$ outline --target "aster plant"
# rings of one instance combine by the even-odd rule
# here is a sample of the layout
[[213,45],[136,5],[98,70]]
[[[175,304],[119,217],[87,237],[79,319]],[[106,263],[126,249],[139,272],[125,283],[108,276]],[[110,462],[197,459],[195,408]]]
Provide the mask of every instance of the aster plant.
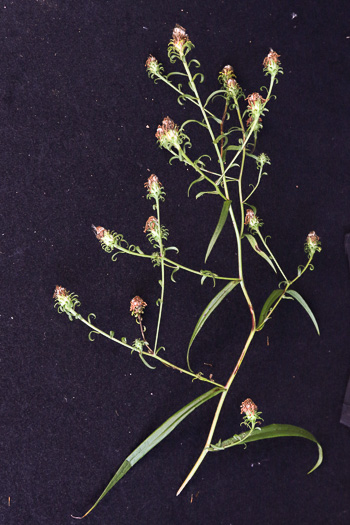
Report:
[[[194,105],[201,120],[190,119],[178,125],[167,115],[158,127],[155,136],[159,146],[171,154],[170,163],[176,160],[194,169],[196,176],[189,186],[189,191],[195,185],[204,183],[196,198],[206,195],[214,196],[222,200],[222,209],[205,255],[206,263],[228,218],[232,225],[236,241],[238,275],[225,277],[207,270],[196,270],[178,262],[177,247],[167,245],[169,232],[161,222],[160,205],[165,201],[165,189],[154,173],[145,182],[147,198],[153,201],[154,214],[147,219],[144,230],[152,249],[149,253],[125,240],[123,234],[98,226],[92,228],[104,251],[111,254],[114,262],[120,253],[147,259],[160,269],[160,296],[157,302],[158,318],[155,334],[145,336],[144,316],[147,303],[139,295],[131,299],[130,311],[139,326],[138,336],[132,343],[112,331],[104,332],[94,324],[95,315],[82,316],[76,309],[81,305],[77,297],[61,286],[55,288],[54,299],[59,312],[67,314],[70,320],[77,320],[90,327],[89,339],[93,340],[96,335],[101,335],[136,354],[148,368],[154,369],[153,364],[160,363],[204,384],[210,383],[211,388],[170,417],[128,456],[98,499],[83,517],[87,516],[118,481],[146,454],[159,443],[184,419],[201,405],[217,395],[219,399],[208,434],[198,458],[176,494],[181,492],[197,471],[207,454],[259,440],[287,436],[303,437],[317,443],[318,459],[311,472],[322,463],[322,448],[314,436],[308,431],[296,426],[283,424],[262,425],[263,420],[256,404],[249,398],[241,403],[242,424],[246,429],[230,438],[214,442],[214,434],[224,403],[253,339],[261,331],[284,299],[295,300],[305,309],[319,334],[316,319],[305,301],[292,286],[309,270],[313,270],[314,255],[321,250],[320,239],[313,230],[308,234],[305,242],[306,262],[298,267],[295,275],[288,279],[267,242],[267,236],[262,234],[263,224],[252,201],[271,159],[264,153],[256,154],[257,140],[272,97],[273,86],[278,82],[278,75],[283,74],[279,55],[271,49],[263,61],[263,71],[270,80],[264,97],[257,91],[246,96],[237,80],[232,65],[223,67],[218,76],[219,87],[203,101],[197,89],[204,79],[198,60],[187,58],[194,46],[184,28],[176,24],[168,48],[168,57],[172,64],[179,63],[183,69],[165,74],[165,67],[151,54],[146,62],[147,74],[156,82],[163,82],[176,92],[180,104]],[[190,363],[190,349],[196,337],[211,314],[234,289],[241,289],[251,321],[251,328],[240,355],[228,377],[222,382],[215,382],[212,377],[193,370]],[[175,282],[175,275],[180,269],[200,278],[201,285],[207,279],[223,284],[199,317],[188,345],[186,358],[187,364],[181,367],[164,358],[164,347],[158,345],[165,294],[166,273],[170,272],[170,279]],[[245,283],[242,254],[244,249],[263,258],[273,271],[282,278],[277,288],[269,293],[258,317]],[[205,154],[194,160],[188,151],[192,144],[186,129],[190,123],[202,127],[209,133],[215,159]],[[246,196],[243,183],[246,161],[254,163],[258,172]],[[210,105],[215,99],[222,99],[222,109],[219,116],[212,112]],[[173,82],[177,75],[186,79],[187,86]],[[236,125],[227,128],[227,121],[236,117]]]

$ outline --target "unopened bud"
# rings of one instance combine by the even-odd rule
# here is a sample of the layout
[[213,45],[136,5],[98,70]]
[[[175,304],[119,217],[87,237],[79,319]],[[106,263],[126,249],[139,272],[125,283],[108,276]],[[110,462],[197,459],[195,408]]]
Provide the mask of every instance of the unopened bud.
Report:
[[152,216],[148,218],[146,224],[145,223],[144,233],[148,232],[149,231],[151,232],[155,230],[158,224],[158,221],[156,217]]

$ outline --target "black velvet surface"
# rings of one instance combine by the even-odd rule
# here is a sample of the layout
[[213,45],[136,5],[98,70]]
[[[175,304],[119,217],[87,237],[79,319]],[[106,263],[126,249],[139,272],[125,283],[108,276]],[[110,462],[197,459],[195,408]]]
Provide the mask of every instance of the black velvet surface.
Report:
[[[271,246],[288,276],[294,276],[298,265],[304,263],[303,242],[309,230],[316,230],[324,248],[315,258],[315,270],[306,274],[296,286],[317,316],[322,335],[318,337],[305,311],[294,301],[284,301],[265,329],[256,336],[226,401],[215,436],[224,439],[240,430],[239,404],[250,396],[262,410],[265,423],[288,423],[304,427],[316,435],[324,449],[324,463],[315,473],[306,474],[318,457],[314,444],[295,438],[266,441],[208,456],[190,484],[177,499],[175,494],[203,447],[216,405],[215,399],[199,408],[128,474],[87,519],[91,525],[198,524],[350,524],[350,429],[338,423],[349,372],[349,271],[344,250],[344,234],[349,231],[348,94],[350,30],[348,2],[169,1],[117,1],[4,0],[1,5],[1,57],[0,61],[1,197],[1,430],[0,523],[6,525],[76,524],[70,515],[81,515],[91,506],[127,455],[171,414],[206,390],[206,386],[161,366],[149,371],[136,356],[100,337],[89,343],[87,327],[54,311],[52,295],[56,283],[80,295],[82,314],[96,313],[98,326],[132,340],[139,336],[137,326],[129,314],[129,300],[138,293],[148,304],[144,320],[151,341],[156,327],[159,269],[135,257],[121,256],[113,263],[91,233],[91,223],[122,232],[128,241],[150,250],[142,228],[153,211],[142,186],[151,172],[158,175],[168,195],[162,209],[162,221],[170,231],[169,243],[181,249],[176,260],[195,269],[207,268],[221,275],[236,275],[234,236],[228,223],[205,267],[204,255],[220,212],[220,202],[209,196],[195,200],[195,187],[188,199],[186,190],[195,173],[178,162],[168,165],[169,154],[157,147],[154,132],[164,116],[169,115],[178,123],[201,116],[193,105],[178,106],[175,94],[163,84],[153,85],[143,66],[150,52],[168,67],[167,46],[175,22],[184,25],[196,47],[191,54],[201,62],[206,81],[200,89],[204,98],[217,87],[217,73],[227,62],[233,65],[247,96],[266,83],[261,63],[271,46],[280,54],[284,70],[265,119],[256,150],[270,156],[272,163],[254,199]],[[238,287],[209,319],[192,348],[192,366],[225,383],[250,330],[250,315]],[[220,288],[184,272],[177,272],[175,285],[168,277],[161,340],[169,360],[184,367],[187,344],[200,313]],[[279,281],[268,266],[244,243],[245,278],[257,313]],[[202,129],[189,124],[193,158],[210,150],[211,144]],[[247,160],[247,182],[254,182],[258,173],[252,161]]]

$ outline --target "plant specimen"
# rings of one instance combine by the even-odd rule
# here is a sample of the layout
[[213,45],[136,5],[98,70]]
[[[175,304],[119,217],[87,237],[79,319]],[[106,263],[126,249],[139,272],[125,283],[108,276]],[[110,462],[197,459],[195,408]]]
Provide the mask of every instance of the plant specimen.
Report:
[[[285,436],[299,436],[314,441],[318,447],[318,460],[312,471],[322,463],[322,448],[312,434],[299,427],[277,424],[262,426],[261,413],[255,403],[249,398],[242,402],[241,409],[245,430],[226,440],[212,441],[222,407],[253,339],[262,329],[284,299],[296,300],[306,310],[319,333],[317,322],[307,303],[293,287],[294,283],[313,267],[314,254],[321,250],[319,238],[313,230],[308,234],[305,241],[306,263],[298,267],[295,277],[287,278],[261,231],[263,224],[252,201],[271,159],[264,153],[256,154],[257,140],[278,76],[283,73],[278,54],[271,49],[263,61],[263,71],[270,80],[265,97],[257,92],[245,96],[232,67],[227,64],[219,73],[219,87],[203,101],[197,91],[205,76],[197,70],[202,66],[196,59],[186,59],[194,47],[183,27],[176,25],[168,47],[168,55],[171,63],[179,62],[184,70],[165,74],[163,65],[152,55],[146,61],[147,74],[156,82],[163,82],[176,92],[179,104],[192,103],[200,115],[200,120],[190,119],[178,125],[167,115],[159,126],[155,136],[160,147],[169,151],[171,155],[170,162],[177,160],[194,170],[196,177],[189,186],[189,192],[195,184],[204,183],[196,198],[210,194],[222,200],[222,210],[206,252],[206,262],[228,218],[232,224],[236,241],[238,275],[229,277],[221,276],[207,270],[196,270],[179,263],[176,247],[167,245],[168,231],[161,222],[161,205],[165,199],[164,187],[156,175],[152,174],[145,183],[147,198],[153,202],[154,214],[146,220],[144,231],[153,250],[147,254],[138,246],[128,243],[121,233],[93,226],[94,232],[104,251],[111,254],[114,262],[120,253],[147,259],[160,270],[160,296],[157,302],[158,320],[155,334],[146,338],[143,317],[147,304],[143,298],[136,296],[131,300],[130,311],[139,326],[138,337],[131,343],[112,332],[104,332],[93,323],[94,313],[85,318],[76,310],[80,304],[76,295],[70,293],[63,287],[57,286],[54,295],[59,312],[67,314],[70,320],[79,320],[90,328],[89,338],[99,334],[137,354],[146,366],[153,369],[152,363],[158,362],[201,382],[210,384],[211,388],[169,418],[129,455],[86,516],[133,465],[162,440],[185,418],[198,407],[213,397],[218,395],[219,401],[204,446],[195,464],[179,489],[178,495],[190,480],[208,453],[221,451],[236,446],[263,439]],[[212,312],[235,289],[241,289],[251,321],[251,328],[239,357],[225,382],[220,383],[191,368],[190,351],[192,343]],[[181,270],[200,276],[201,284],[207,279],[211,279],[214,285],[223,281],[221,288],[199,317],[187,349],[187,368],[182,368],[164,358],[164,347],[158,345],[165,294],[166,272],[170,269],[170,280],[175,282],[175,273]],[[270,293],[257,317],[245,282],[242,255],[244,249],[263,258],[273,271],[283,279],[275,290]],[[205,154],[194,160],[189,152],[192,143],[186,129],[189,123],[203,127],[209,133],[215,159]],[[257,175],[246,195],[243,180],[247,161],[256,165]],[[211,111],[210,105],[217,97],[223,101],[221,113],[219,117]],[[188,86],[187,91],[173,80],[178,76],[184,78]],[[227,128],[227,121],[236,117],[236,125]],[[171,250],[177,253],[171,257]]]

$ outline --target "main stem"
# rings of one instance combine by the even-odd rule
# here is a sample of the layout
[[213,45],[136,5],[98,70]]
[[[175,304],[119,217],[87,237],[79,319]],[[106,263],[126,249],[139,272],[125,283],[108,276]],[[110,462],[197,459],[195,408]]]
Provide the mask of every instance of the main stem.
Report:
[[161,268],[161,294],[159,308],[158,319],[155,339],[154,348],[155,352],[157,349],[158,339],[163,307],[164,297],[165,278],[164,263],[164,251],[161,232],[160,213],[159,197],[156,197],[156,203],[157,215],[159,235],[159,242],[158,242],[160,254]]
[[[237,242],[237,251],[239,272],[240,284],[251,314],[252,323],[251,330],[240,356],[225,386],[225,389],[221,395],[216,410],[205,445],[200,455],[192,469],[179,489],[176,495],[179,495],[195,473],[204,459],[209,450],[213,436],[225,399],[234,379],[236,376],[250,345],[256,331],[256,323],[254,310],[244,282],[243,271],[241,236],[232,207],[231,205],[229,210],[234,229]],[[218,146],[214,142],[214,136],[209,123],[203,110],[202,111],[203,116],[207,124],[209,132],[212,138],[218,157],[221,169],[226,200],[231,200],[229,194],[225,175],[229,168],[225,170]],[[189,69],[185,60],[183,60],[186,71],[190,79],[191,85],[193,90],[200,101],[198,93],[190,75]],[[243,206],[242,191],[239,192],[240,210]],[[242,146],[245,156],[245,146],[249,138],[249,134]],[[244,126],[240,117],[243,136],[244,134]],[[243,168],[241,170],[240,179],[241,181]]]

